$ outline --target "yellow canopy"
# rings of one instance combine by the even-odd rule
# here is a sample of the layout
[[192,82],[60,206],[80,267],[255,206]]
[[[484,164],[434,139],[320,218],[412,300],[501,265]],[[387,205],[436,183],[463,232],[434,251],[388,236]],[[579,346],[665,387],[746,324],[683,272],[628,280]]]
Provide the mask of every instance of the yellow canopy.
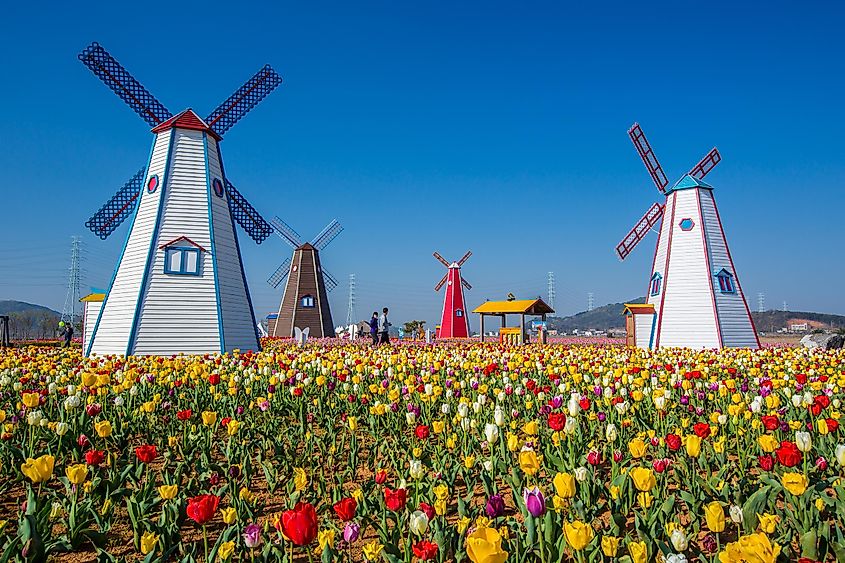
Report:
[[105,295],[104,293],[92,293],[80,299],[80,302],[100,302],[104,301]]
[[642,303],[627,303],[623,305],[623,314],[654,314],[654,304]]
[[494,314],[517,314],[540,315],[554,313],[553,309],[540,299],[535,299],[531,300],[493,301],[488,301],[482,304],[473,311],[473,313]]

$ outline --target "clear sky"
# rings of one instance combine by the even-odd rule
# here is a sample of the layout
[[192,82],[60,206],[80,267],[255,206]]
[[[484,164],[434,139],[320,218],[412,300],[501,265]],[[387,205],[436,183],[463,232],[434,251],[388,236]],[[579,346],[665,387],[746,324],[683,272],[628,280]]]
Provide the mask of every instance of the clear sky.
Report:
[[[336,216],[346,229],[323,253],[323,264],[342,284],[330,295],[336,324],[346,319],[348,274],[357,274],[358,317],[387,304],[396,322],[416,318],[437,321],[442,298],[432,290],[445,270],[430,254],[436,249],[451,261],[473,250],[463,274],[475,287],[466,294],[470,307],[488,298],[545,296],[547,272],[555,272],[559,314],[585,310],[589,291],[598,305],[644,295],[656,236],[652,235],[623,263],[612,248],[658,196],[625,131],[635,120],[641,123],[672,182],[716,144],[725,160],[709,175],[742,285],[754,310],[759,292],[766,293],[766,307],[845,313],[841,226],[845,189],[843,86],[845,61],[841,30],[845,8],[837,2],[663,2],[541,3],[433,2],[242,3],[17,3],[4,7],[0,56],[0,168],[3,172],[0,260],[0,299],[19,299],[62,308],[72,235],[84,236],[84,289],[107,286],[130,222],[101,242],[83,224],[145,162],[152,138],[147,125],[75,58],[80,50],[96,39],[174,113],[189,106],[205,116],[265,63],[271,63],[285,82],[227,134],[222,146],[228,177],[267,219],[278,214],[308,239]],[[264,281],[290,251],[277,237],[257,246],[239,230],[249,284],[259,317],[277,308],[281,294]]]

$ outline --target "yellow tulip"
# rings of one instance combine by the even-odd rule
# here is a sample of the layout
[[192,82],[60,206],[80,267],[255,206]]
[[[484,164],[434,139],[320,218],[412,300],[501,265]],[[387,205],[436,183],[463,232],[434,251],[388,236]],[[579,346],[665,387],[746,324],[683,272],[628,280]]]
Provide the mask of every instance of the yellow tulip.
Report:
[[648,559],[648,552],[647,545],[642,541],[640,542],[633,542],[628,545],[628,551],[633,563],[645,563]]
[[648,492],[640,492],[637,496],[638,502],[640,506],[644,509],[650,508],[654,501],[654,497]]
[[536,475],[540,468],[540,462],[535,451],[526,449],[521,451],[519,454],[519,464],[523,472],[530,476]]
[[642,458],[645,454],[646,448],[646,443],[640,438],[636,438],[628,444],[628,449],[632,456],[636,459]]
[[237,519],[237,510],[233,507],[228,507],[220,510],[223,522],[228,525],[233,524]]
[[28,408],[35,408],[39,406],[40,400],[40,393],[23,393],[22,397],[22,401],[24,405]]
[[98,435],[103,438],[110,436],[112,432],[112,426],[110,422],[106,420],[98,422],[95,422],[94,425],[95,430]]
[[466,539],[466,548],[469,559],[474,563],[502,563],[507,560],[508,554],[501,546],[502,538],[499,532],[493,528],[483,527],[479,527],[471,534]]
[[160,485],[157,489],[162,500],[169,500],[174,499],[178,491],[178,485],[174,484],[172,485]]
[[141,538],[140,545],[142,554],[146,555],[154,550],[159,539],[159,535],[155,534],[151,532],[144,532]]
[[784,488],[792,494],[796,496],[799,496],[803,494],[807,488],[808,484],[808,480],[806,476],[798,473],[791,472],[789,473],[784,473],[781,478],[781,482]]
[[780,546],[776,543],[772,543],[766,535],[762,533],[757,533],[746,536],[742,536],[735,542],[730,543],[725,546],[725,550],[720,553],[718,557],[721,563],[745,562],[764,563],[775,563],[781,550]]
[[571,498],[575,496],[576,492],[576,485],[574,477],[568,473],[564,473],[558,472],[553,481],[553,482],[557,495],[562,498]]
[[213,411],[202,411],[202,418],[203,424],[207,426],[211,426],[215,424],[217,420],[217,413]]
[[765,434],[758,437],[757,441],[763,451],[769,453],[773,452],[779,445],[778,440],[773,436],[769,434]]
[[66,467],[65,472],[67,478],[69,482],[75,485],[82,484],[87,479],[88,471],[87,465],[83,463],[84,464],[77,464]]
[[538,431],[538,424],[536,421],[532,420],[523,425],[523,433],[529,436],[533,436],[537,435]]
[[240,422],[235,420],[231,420],[227,426],[227,431],[229,436],[232,436],[237,433],[238,430],[240,426]]
[[603,536],[601,540],[601,547],[603,554],[607,557],[615,557],[618,551],[620,540],[619,538],[611,536]]
[[235,542],[230,540],[221,544],[218,550],[218,557],[221,561],[225,561],[229,560],[232,556],[234,552],[235,548]]
[[358,429],[358,421],[357,417],[353,416],[348,416],[347,419],[347,424],[349,429],[353,432]]
[[294,484],[297,491],[301,491],[307,486],[308,482],[308,478],[306,473],[304,469],[300,468],[294,468]]
[[368,561],[373,561],[379,558],[384,546],[376,540],[372,540],[372,541],[364,545],[362,552]]
[[577,520],[573,522],[565,522],[563,528],[564,536],[568,544],[576,551],[581,551],[588,545],[594,536],[593,528],[588,524]]
[[50,455],[43,455],[36,459],[28,458],[21,466],[21,472],[34,483],[41,483],[50,479],[53,473],[55,458]]
[[723,531],[726,523],[724,510],[721,504],[716,501],[714,501],[704,506],[705,519],[708,527],[713,533],[719,533]]
[[321,551],[334,546],[335,536],[336,532],[332,529],[327,529],[319,532],[318,535],[318,541],[319,547]]
[[700,453],[701,447],[701,438],[694,434],[691,434],[686,437],[685,441],[685,445],[687,454],[691,457],[698,457]]
[[637,467],[628,472],[633,481],[637,490],[645,492],[651,491],[656,485],[656,479],[653,470],[641,467]]
[[435,434],[441,434],[445,429],[445,422],[443,421],[434,421],[432,424],[432,428]]
[[770,534],[774,532],[779,518],[777,515],[767,513],[761,514],[757,513],[760,528],[764,533]]
[[512,452],[517,450],[519,447],[519,441],[517,435],[516,435],[508,431],[507,438],[507,446],[508,450]]

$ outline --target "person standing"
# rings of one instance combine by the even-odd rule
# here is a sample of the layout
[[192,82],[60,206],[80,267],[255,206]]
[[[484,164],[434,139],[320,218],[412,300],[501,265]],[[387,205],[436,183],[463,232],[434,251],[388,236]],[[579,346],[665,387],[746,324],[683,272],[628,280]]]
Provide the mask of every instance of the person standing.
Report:
[[378,325],[379,333],[379,340],[381,344],[385,344],[389,343],[389,328],[391,324],[388,320],[388,308],[384,306],[381,318],[380,316]]
[[73,328],[71,323],[65,323],[63,329],[62,335],[64,340],[62,347],[69,347],[71,343],[73,335]]
[[379,318],[377,312],[373,312],[372,317],[369,322],[370,334],[372,341],[373,346],[378,344],[378,334]]

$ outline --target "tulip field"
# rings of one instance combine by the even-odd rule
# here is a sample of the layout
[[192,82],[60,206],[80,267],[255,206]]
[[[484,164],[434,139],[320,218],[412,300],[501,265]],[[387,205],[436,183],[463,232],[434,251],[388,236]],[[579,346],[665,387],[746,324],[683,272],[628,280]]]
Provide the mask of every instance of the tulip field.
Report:
[[84,561],[463,562],[704,562],[845,561],[845,430],[842,426],[845,352],[772,347],[755,351],[637,350],[614,344],[556,344],[506,347],[493,343],[404,343],[378,347],[320,339],[299,348],[288,341],[267,341],[263,351],[204,356],[83,358],[78,349],[27,347],[0,350],[0,562]]

